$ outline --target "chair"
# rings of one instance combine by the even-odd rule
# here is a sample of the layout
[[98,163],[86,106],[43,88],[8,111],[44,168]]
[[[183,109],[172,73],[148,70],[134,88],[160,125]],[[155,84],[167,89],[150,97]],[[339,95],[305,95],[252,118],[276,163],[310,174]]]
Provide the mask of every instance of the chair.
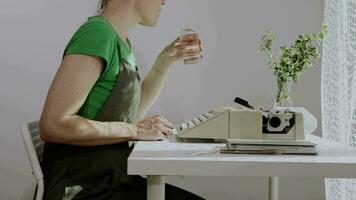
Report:
[[44,191],[44,183],[42,170],[40,164],[41,160],[42,162],[42,157],[44,145],[44,141],[41,140],[39,133],[39,124],[38,120],[33,122],[27,123],[22,123],[21,125],[21,129],[22,137],[27,153],[32,168],[32,172],[36,180],[37,184],[35,195],[33,199],[36,200],[42,200]]

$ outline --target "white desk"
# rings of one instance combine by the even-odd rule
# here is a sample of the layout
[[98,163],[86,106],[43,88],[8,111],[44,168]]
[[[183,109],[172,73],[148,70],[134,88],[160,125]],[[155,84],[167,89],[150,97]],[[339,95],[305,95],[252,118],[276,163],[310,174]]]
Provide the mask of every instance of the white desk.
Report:
[[170,143],[169,141],[151,142],[138,142],[135,147],[128,160],[128,174],[135,175],[147,175],[148,179],[147,200],[164,200],[164,188],[165,180],[164,176],[174,175],[185,176],[241,176],[264,177],[270,177],[270,199],[278,199],[278,179],[273,177],[314,177],[337,178],[356,178],[356,150],[338,144],[333,142],[324,140],[319,137],[308,135],[308,140],[318,144],[318,156],[272,155],[246,155],[214,154],[208,154],[192,156],[196,152],[213,150],[216,147],[223,146],[223,144]]

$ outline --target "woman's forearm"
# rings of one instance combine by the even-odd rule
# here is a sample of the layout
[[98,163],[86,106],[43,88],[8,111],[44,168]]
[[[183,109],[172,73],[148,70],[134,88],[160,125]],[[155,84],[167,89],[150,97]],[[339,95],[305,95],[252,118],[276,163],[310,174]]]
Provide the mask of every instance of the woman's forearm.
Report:
[[170,64],[163,64],[158,61],[156,61],[156,62],[148,74],[145,78],[142,83],[141,90],[141,99],[139,113],[139,119],[143,119],[146,114],[148,111],[153,105],[160,93],[168,74],[168,72],[170,68]]
[[136,137],[137,133],[134,125],[122,122],[100,122],[83,118],[83,117],[77,115],[73,115],[60,120],[46,120],[45,118],[41,119],[40,124],[40,130],[41,138],[47,142],[56,143],[84,146],[92,146],[112,144],[129,141]]

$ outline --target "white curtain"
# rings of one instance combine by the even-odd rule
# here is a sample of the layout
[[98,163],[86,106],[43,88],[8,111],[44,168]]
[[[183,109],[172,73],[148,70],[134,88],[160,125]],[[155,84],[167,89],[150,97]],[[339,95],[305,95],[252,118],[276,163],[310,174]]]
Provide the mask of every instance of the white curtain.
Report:
[[[332,140],[343,143],[356,149],[356,0],[325,0],[325,21],[329,27],[329,34],[323,44],[322,73],[321,93],[323,137]],[[356,179],[326,179],[325,183],[326,195],[326,200],[356,200]]]

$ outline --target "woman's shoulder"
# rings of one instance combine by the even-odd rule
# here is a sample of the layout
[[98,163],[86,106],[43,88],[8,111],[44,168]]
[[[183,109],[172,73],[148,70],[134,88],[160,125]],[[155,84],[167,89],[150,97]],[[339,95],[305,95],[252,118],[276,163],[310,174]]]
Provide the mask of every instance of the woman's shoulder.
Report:
[[102,16],[90,16],[92,17],[88,17],[86,22],[83,24],[84,26],[87,25],[101,25],[105,26],[109,28],[109,24],[107,22],[106,18]]
[[80,37],[84,35],[87,36],[93,36],[97,38],[104,37],[110,37],[113,39],[117,39],[116,33],[112,30],[112,28],[105,18],[101,16],[91,16],[93,17],[89,17],[87,21],[81,25],[75,33],[73,37]]
[[108,62],[113,54],[111,52],[116,51],[117,37],[113,32],[109,24],[105,20],[100,17],[91,17],[83,24],[82,24],[74,34],[66,46],[64,52],[63,57],[70,54],[79,54],[90,55],[94,56],[101,57]]

